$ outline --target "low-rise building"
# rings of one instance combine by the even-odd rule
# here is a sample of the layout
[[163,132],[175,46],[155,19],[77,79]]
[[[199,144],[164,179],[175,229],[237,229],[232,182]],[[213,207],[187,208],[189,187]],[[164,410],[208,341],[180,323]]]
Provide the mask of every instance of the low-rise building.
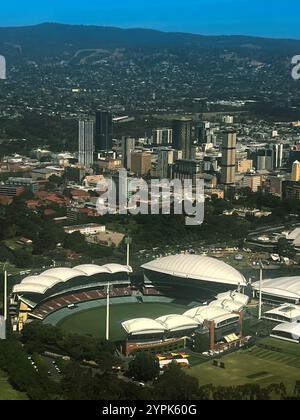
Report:
[[100,233],[102,233],[106,231],[106,227],[103,225],[92,223],[84,225],[79,225],[64,227],[65,232],[69,234],[71,234],[75,232],[78,232],[85,236],[96,235]]

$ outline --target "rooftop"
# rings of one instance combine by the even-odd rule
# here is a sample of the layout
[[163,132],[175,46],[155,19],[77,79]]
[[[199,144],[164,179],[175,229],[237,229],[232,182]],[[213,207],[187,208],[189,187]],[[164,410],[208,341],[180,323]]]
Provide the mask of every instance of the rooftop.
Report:
[[201,280],[225,284],[246,286],[246,280],[243,275],[234,268],[222,261],[212,258],[203,256],[186,254],[182,254],[178,255],[160,258],[145,264],[141,267],[144,269],[170,275],[174,277],[179,277],[189,279]]

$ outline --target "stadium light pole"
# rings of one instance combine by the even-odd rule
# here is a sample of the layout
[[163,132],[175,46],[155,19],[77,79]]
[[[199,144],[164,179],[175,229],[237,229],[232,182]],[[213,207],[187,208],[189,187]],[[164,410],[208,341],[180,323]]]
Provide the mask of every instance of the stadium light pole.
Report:
[[9,263],[6,261],[3,267],[4,279],[4,318],[5,322],[7,321],[8,313],[7,296],[7,292],[8,286],[7,288],[8,274],[6,269],[6,265]]
[[127,246],[127,266],[130,266],[130,246],[132,243],[132,238],[129,236],[128,235],[125,239],[125,243]]
[[259,263],[260,265],[260,276],[259,293],[259,315],[258,319],[261,320],[262,316],[262,297],[263,275],[263,265],[261,259]]
[[109,332],[110,326],[110,285],[108,282],[107,289],[107,305],[106,322],[106,340],[109,341],[110,336]]

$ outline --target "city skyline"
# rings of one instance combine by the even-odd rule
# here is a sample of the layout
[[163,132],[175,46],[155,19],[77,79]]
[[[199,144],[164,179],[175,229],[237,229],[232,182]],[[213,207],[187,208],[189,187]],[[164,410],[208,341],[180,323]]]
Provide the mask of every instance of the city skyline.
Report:
[[88,25],[113,26],[128,28],[137,27],[155,29],[170,32],[188,32],[206,35],[247,35],[280,38],[300,38],[300,30],[296,16],[300,9],[299,3],[294,0],[290,1],[288,6],[280,0],[273,1],[271,6],[258,1],[238,0],[188,0],[184,2],[177,0],[163,0],[156,6],[148,0],[139,1],[131,0],[125,4],[121,1],[117,0],[112,4],[101,4],[95,1],[82,2],[66,0],[61,2],[46,0],[43,5],[35,0],[30,0],[23,4],[19,4],[16,9],[16,0],[1,6],[0,26],[20,26],[33,25],[45,22],[51,22]]

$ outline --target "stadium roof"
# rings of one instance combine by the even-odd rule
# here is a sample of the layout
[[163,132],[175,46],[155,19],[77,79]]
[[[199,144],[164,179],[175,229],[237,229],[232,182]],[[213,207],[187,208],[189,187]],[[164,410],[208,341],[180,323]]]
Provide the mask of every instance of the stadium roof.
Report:
[[282,332],[284,333],[288,333],[292,334],[295,338],[295,339],[299,339],[300,337],[300,324],[298,323],[284,323],[277,325],[272,331]]
[[30,276],[23,279],[21,283],[23,285],[28,283],[31,284],[37,284],[37,283],[48,287],[52,287],[57,284],[61,282],[62,281],[58,278],[49,276],[39,275],[41,276]]
[[81,265],[74,267],[74,269],[83,272],[85,275],[90,276],[103,273],[107,273],[112,274],[121,272],[132,273],[132,268],[127,266],[125,266],[118,264],[108,264],[101,266],[90,264],[84,264],[86,265]]
[[226,299],[227,300],[231,300],[235,302],[243,304],[245,307],[249,302],[249,298],[247,295],[240,293],[236,291],[229,291],[227,292],[218,294],[217,297],[218,300],[222,300]]
[[225,310],[221,308],[212,306],[199,306],[201,307],[196,307],[191,309],[184,313],[184,315],[193,319],[197,321],[202,324],[203,324],[204,321],[214,321],[221,317],[227,316],[231,317],[233,315],[232,314]]
[[46,271],[42,273],[42,275],[51,276],[55,277],[61,280],[61,282],[65,282],[72,279],[73,278],[81,276],[85,276],[87,275],[83,272],[75,269],[67,268],[54,268]]
[[239,312],[243,310],[244,306],[244,304],[228,299],[219,299],[214,301],[209,304],[209,307],[218,307],[225,310],[229,312]]
[[166,329],[164,325],[159,322],[158,321],[147,318],[136,318],[138,319],[134,319],[123,322],[122,325],[125,330],[128,334],[134,335],[151,334],[155,334],[164,333]]
[[264,313],[264,317],[268,317],[268,315],[278,316],[282,316],[286,318],[293,319],[298,317],[300,321],[300,307],[295,305],[290,304],[286,304],[279,307],[270,310]]
[[48,289],[48,287],[44,285],[40,284],[36,282],[37,283],[24,283],[18,284],[14,286],[13,291],[15,293],[33,293],[44,294]]
[[128,274],[133,272],[132,268],[128,266],[124,266],[119,264],[107,264],[103,266],[103,267],[107,268],[109,272],[113,274],[116,273],[123,272],[127,272]]
[[142,268],[148,270],[166,274],[176,277],[206,281],[234,285],[246,286],[246,281],[243,275],[235,269],[222,261],[212,258],[204,256],[185,254],[181,254],[177,255],[157,259],[143,265]]
[[[283,298],[289,298],[300,299],[300,276],[295,276],[293,277],[283,277],[275,279],[268,279],[263,281],[262,293]],[[255,290],[259,291],[259,282],[255,282],[253,286]]]
[[133,268],[116,264],[109,264],[101,266],[91,264],[89,265],[84,265],[73,268],[54,268],[46,271],[37,276],[30,276],[23,279],[20,284],[15,285],[13,288],[13,293],[34,293],[43,294],[56,285],[60,283],[65,283],[77,277],[89,277],[95,275],[104,273],[109,274],[122,273],[120,272],[131,273]]
[[199,326],[199,322],[188,317],[183,315],[173,314],[169,315],[168,315],[157,318],[156,321],[160,322],[163,326],[164,325],[166,330],[171,331],[190,330],[188,329],[196,328]]

